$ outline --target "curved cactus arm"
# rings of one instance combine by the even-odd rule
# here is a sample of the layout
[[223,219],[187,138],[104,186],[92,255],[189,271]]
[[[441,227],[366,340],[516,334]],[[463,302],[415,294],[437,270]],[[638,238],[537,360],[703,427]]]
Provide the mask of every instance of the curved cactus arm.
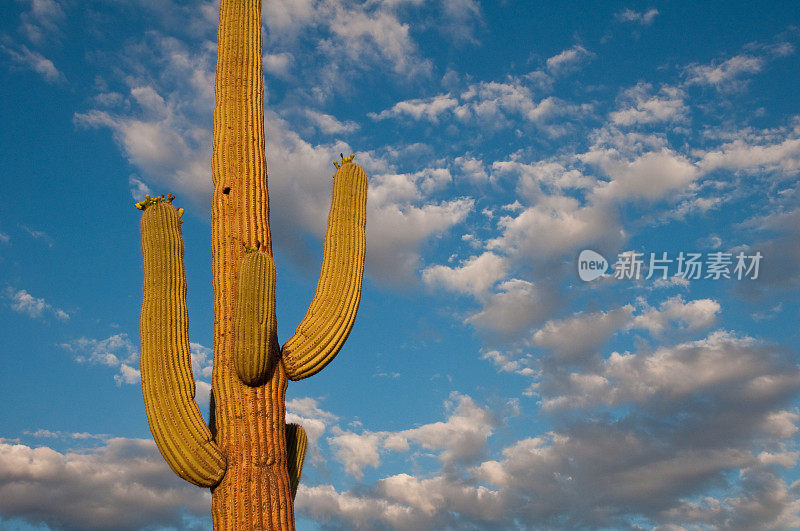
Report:
[[300,479],[305,455],[307,447],[307,437],[304,428],[297,424],[286,424],[286,431],[287,464],[291,485],[292,498],[295,498]]
[[274,263],[270,255],[247,248],[239,266],[234,311],[234,342],[233,357],[237,375],[244,384],[251,386],[259,385],[269,378],[280,355],[277,337],[275,289],[276,274]]
[[324,246],[322,269],[314,298],[305,316],[293,335],[283,346],[282,357],[288,378],[298,380],[314,375],[325,367],[338,353],[352,328],[360,300],[366,243],[365,230],[366,220],[367,178],[363,169],[352,161],[352,156],[345,158],[334,176],[333,195]]
[[226,471],[226,459],[214,441],[210,430],[203,420],[195,400],[195,383],[192,375],[188,331],[188,317],[185,299],[186,287],[179,213],[168,201],[155,200],[143,206],[141,225],[144,272],[143,300],[141,316],[141,376],[144,400],[150,428],[161,454],[176,474],[182,478],[201,487],[211,487],[219,483]]

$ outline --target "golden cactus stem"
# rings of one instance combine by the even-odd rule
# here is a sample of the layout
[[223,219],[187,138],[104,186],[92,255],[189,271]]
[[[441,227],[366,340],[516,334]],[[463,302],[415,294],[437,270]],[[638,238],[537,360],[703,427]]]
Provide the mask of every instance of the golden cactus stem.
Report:
[[288,381],[282,364],[277,363],[271,377],[261,385],[249,386],[239,379],[234,361],[236,280],[245,245],[271,256],[266,165],[264,153],[261,0],[221,0],[216,77],[212,169],[214,188],[212,199],[212,262],[214,297],[214,362],[212,384],[214,392],[217,441],[228,459],[228,467],[225,476],[212,492],[212,516],[215,529],[294,529],[294,515],[287,461],[285,430],[285,394]]
[[178,212],[169,202],[154,201],[145,205],[141,225],[144,272],[143,300],[141,316],[141,357],[140,366],[144,399],[149,425],[160,452],[174,472],[184,479],[202,487],[212,487],[221,481],[226,469],[226,459],[214,441],[194,399],[195,383],[192,375],[188,331],[188,319],[185,299],[186,287],[183,257],[183,245]]
[[292,498],[295,498],[300,479],[307,446],[307,436],[303,427],[297,424],[286,424],[286,433],[287,463],[291,484],[291,490]]
[[304,318],[293,335],[282,348],[282,359],[288,377],[292,380],[299,380],[314,375],[331,362],[343,345],[353,326],[360,299],[366,243],[365,231],[366,219],[367,179],[364,170],[349,158],[344,160],[334,176],[333,196],[324,246],[322,268],[314,298]]
[[275,290],[276,275],[274,262],[268,254],[257,252],[248,252],[242,258],[239,266],[234,314],[235,318],[234,328],[235,340],[233,355],[236,371],[241,381],[250,386],[264,383],[271,375],[280,355],[277,337]]

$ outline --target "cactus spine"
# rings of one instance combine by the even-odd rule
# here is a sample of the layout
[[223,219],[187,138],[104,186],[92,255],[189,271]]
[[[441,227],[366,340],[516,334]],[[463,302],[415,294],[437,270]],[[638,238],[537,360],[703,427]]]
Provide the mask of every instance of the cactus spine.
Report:
[[148,198],[136,206],[144,211],[141,224],[145,274],[141,332],[143,390],[149,424],[162,455],[180,477],[212,490],[212,515],[215,529],[293,529],[295,496],[307,445],[307,436],[300,425],[285,425],[285,393],[288,381],[306,378],[322,370],[339,352],[353,325],[360,298],[364,262],[367,180],[364,171],[348,157],[337,163],[320,276],[313,301],[294,335],[279,349],[275,313],[275,273],[269,224],[269,207],[264,146],[261,15],[261,0],[221,0],[213,136],[212,257],[214,300],[214,359],[212,383],[212,429],[205,425],[195,402],[189,355],[180,213],[166,200]]

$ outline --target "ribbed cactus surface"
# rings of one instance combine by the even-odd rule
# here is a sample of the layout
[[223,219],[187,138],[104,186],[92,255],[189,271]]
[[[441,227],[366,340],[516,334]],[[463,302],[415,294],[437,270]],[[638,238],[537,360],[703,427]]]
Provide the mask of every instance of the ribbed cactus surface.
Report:
[[307,448],[307,436],[302,426],[295,424],[287,424],[286,429],[286,434],[288,457],[287,467],[290,478],[292,497],[295,497],[300,478],[306,450]]
[[186,291],[183,256],[183,245],[178,214],[169,202],[157,202],[145,210],[141,223],[144,275],[143,300],[141,316],[141,343],[140,366],[146,407],[151,431],[168,464],[181,477],[201,487],[210,487],[218,483],[225,472],[226,460],[215,443],[195,401],[195,382],[192,375],[188,330],[188,317],[185,299]]
[[269,225],[269,205],[264,144],[261,15],[260,0],[221,0],[214,119],[212,174],[214,185],[211,208],[212,266],[214,297],[214,354],[212,384],[212,430],[205,426],[195,402],[189,350],[180,216],[169,200],[149,199],[136,205],[143,210],[142,229],[145,280],[142,316],[142,381],[148,420],[161,453],[178,475],[200,486],[212,487],[212,515],[215,529],[294,529],[294,500],[307,446],[307,437],[301,426],[285,424],[285,394],[288,381],[306,378],[321,370],[336,356],[352,328],[360,298],[364,262],[367,180],[365,173],[349,156],[337,164],[320,276],[313,301],[294,335],[280,349],[276,332],[275,271]]
[[235,344],[233,353],[236,371],[241,381],[248,385],[253,386],[263,382],[271,373],[280,356],[280,349],[277,343],[277,332],[275,290],[276,276],[274,262],[267,253],[249,252],[242,257],[239,267],[234,315]]
[[332,360],[342,347],[353,325],[357,309],[359,305],[364,264],[366,211],[362,206],[366,204],[367,180],[365,172],[348,158],[334,176],[333,199],[329,216],[323,256],[323,264],[314,299],[295,333],[283,347],[283,359],[289,379],[298,380],[311,376],[321,370]]

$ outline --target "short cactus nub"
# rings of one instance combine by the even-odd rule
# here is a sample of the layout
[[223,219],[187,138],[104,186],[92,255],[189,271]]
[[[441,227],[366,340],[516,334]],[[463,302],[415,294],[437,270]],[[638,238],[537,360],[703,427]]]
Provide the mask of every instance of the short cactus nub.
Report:
[[142,245],[144,260],[144,292],[141,316],[141,356],[140,365],[145,405],[150,427],[158,447],[170,467],[181,477],[199,486],[208,487],[216,485],[225,473],[226,459],[214,442],[212,434],[206,425],[194,400],[195,384],[192,374],[188,332],[188,319],[185,299],[186,287],[183,259],[183,245],[177,211],[168,201],[154,201],[148,204],[141,221]]
[[295,498],[301,475],[305,455],[307,447],[307,437],[304,428],[297,424],[286,424],[286,431],[287,464],[291,485],[292,498]]
[[253,386],[265,381],[271,373],[280,355],[277,339],[277,332],[275,300],[275,265],[269,254],[252,251],[243,254],[239,267],[234,316],[234,326],[235,340],[233,354],[237,374],[243,383]]

